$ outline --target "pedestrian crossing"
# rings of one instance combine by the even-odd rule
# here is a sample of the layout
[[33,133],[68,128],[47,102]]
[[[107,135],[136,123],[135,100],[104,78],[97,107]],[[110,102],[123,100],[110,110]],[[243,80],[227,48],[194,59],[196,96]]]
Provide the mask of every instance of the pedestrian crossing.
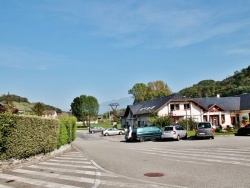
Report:
[[140,187],[149,188],[153,187],[158,188],[168,187],[177,188],[183,188],[178,186],[162,184],[154,184],[150,182],[145,182],[138,180],[130,179],[126,179],[125,177],[110,173],[99,167],[92,161],[86,158],[83,154],[76,150],[72,150],[59,156],[54,157],[36,164],[25,166],[11,170],[6,172],[0,173],[0,188],[45,188],[43,187],[52,188],[84,188],[100,188],[113,187],[136,188]]
[[186,163],[190,163],[206,165],[213,165],[214,163],[219,164],[224,164],[237,165],[246,167],[250,167],[250,147],[248,148],[237,148],[233,149],[221,148],[217,148],[195,149],[170,149],[156,148],[142,149],[134,148],[129,148],[135,152],[138,152],[150,155],[157,155],[161,157],[166,160],[172,161],[176,161]]

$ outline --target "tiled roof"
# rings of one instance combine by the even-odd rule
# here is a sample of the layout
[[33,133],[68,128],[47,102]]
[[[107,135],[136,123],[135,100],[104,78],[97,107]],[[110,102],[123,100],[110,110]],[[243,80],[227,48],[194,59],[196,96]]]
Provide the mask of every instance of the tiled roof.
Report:
[[240,103],[240,109],[243,110],[250,110],[250,93],[246,93],[248,94],[242,94],[237,96],[241,98]]
[[153,111],[157,111],[164,105],[172,99],[178,99],[183,98],[180,94],[176,93],[171,95],[158,98],[147,101],[145,101],[141,103],[134,105],[129,106],[134,115],[146,114],[151,112]]
[[209,98],[194,98],[192,99],[206,108],[208,109],[212,106],[214,105],[218,105],[220,107],[224,110],[240,110],[240,102],[241,98],[239,97],[213,97]]
[[[227,111],[244,110],[250,110],[250,93],[246,94],[244,94],[236,96],[228,97],[220,97],[200,98],[191,98],[185,99],[198,104],[202,108],[206,110],[207,110],[213,106],[216,105],[222,109]],[[132,112],[134,116],[135,115],[147,114],[153,111],[158,111],[165,105],[169,102],[172,101],[185,101],[184,97],[177,93],[171,95],[158,98],[147,101],[145,101],[135,105],[129,105],[124,115],[125,116],[129,115],[128,114],[128,113],[129,108]]]

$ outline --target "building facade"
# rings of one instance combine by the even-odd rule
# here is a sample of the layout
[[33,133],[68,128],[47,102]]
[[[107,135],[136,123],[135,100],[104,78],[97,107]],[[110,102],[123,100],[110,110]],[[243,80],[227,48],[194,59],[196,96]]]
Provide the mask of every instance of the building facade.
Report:
[[197,122],[205,121],[209,121],[215,126],[221,126],[226,129],[229,126],[241,126],[243,117],[246,117],[249,121],[250,115],[250,93],[236,96],[228,97],[220,97],[218,94],[216,97],[204,98],[188,98],[184,97],[177,93],[171,95],[147,101],[138,104],[132,105],[128,105],[124,114],[121,118],[122,122],[122,126],[127,127],[132,126],[141,127],[146,125],[150,125],[149,118],[151,113],[157,113],[158,116],[171,116],[176,124],[180,119],[192,119]]

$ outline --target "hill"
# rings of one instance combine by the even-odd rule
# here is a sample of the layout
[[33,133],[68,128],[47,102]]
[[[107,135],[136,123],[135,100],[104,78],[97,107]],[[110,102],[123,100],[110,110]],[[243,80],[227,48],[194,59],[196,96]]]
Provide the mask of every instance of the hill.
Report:
[[199,97],[213,97],[217,95],[218,94],[223,97],[232,96],[241,94],[246,93],[250,93],[250,65],[248,68],[242,69],[239,73],[239,71],[234,72],[234,75],[227,78],[221,81],[207,80],[200,81],[200,82],[190,87],[185,88],[179,91],[180,95],[187,96],[192,98]]
[[[0,96],[0,101],[1,103],[5,103],[7,100],[7,103],[12,102],[14,107],[18,109],[19,111],[23,111],[29,113],[33,112],[32,108],[34,107],[35,103],[30,103],[27,98],[18,96],[18,95],[11,94],[7,93],[9,94]],[[57,113],[61,113],[62,111],[61,109],[45,104],[44,105],[46,110],[55,110]]]

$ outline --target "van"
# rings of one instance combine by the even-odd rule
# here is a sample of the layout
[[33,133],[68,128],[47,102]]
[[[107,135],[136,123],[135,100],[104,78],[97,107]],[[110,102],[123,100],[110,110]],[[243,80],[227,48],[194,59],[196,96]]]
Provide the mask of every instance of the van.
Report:
[[211,123],[209,122],[201,122],[197,123],[197,125],[195,131],[195,138],[210,138],[214,139],[214,130]]
[[132,129],[132,133],[130,138],[129,135],[129,131],[125,136],[125,140],[128,141],[136,141],[138,140],[142,142],[146,140],[150,140],[155,139],[153,140],[160,139],[161,139],[162,131],[159,127],[155,126],[147,126],[143,127],[140,127]]

